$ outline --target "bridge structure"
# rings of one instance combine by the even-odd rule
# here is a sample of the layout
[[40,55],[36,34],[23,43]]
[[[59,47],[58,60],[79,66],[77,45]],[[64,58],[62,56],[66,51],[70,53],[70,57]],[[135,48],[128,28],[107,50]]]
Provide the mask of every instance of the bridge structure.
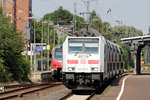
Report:
[[148,36],[142,36],[134,37],[126,38],[122,38],[121,41],[123,44],[126,44],[130,46],[131,52],[134,56],[134,64],[135,62],[134,70],[134,74],[141,74],[141,52],[142,48],[146,46],[146,45],[150,46],[150,35],[146,35]]

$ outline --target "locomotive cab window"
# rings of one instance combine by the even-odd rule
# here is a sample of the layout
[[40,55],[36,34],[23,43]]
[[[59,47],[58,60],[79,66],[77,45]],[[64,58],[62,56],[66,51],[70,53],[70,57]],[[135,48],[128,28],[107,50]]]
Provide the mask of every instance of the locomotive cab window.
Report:
[[54,60],[56,60],[61,61],[62,59],[62,48],[56,48],[54,54]]
[[69,44],[69,53],[74,53],[78,52],[78,53],[82,52],[82,42],[80,41],[70,41]]
[[70,39],[68,42],[69,47],[68,48],[68,52],[71,53],[82,53],[97,54],[98,53],[98,49],[99,45],[98,47],[99,43],[98,45],[98,39],[92,40],[94,39],[90,40],[92,39]]
[[85,46],[85,53],[92,53],[97,54],[98,52],[98,42],[96,41],[86,41],[88,42],[84,42]]

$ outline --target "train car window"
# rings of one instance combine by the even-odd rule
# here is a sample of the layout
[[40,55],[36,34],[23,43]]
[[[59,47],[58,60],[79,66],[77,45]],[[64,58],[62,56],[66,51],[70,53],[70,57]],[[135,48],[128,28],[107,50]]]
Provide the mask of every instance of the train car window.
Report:
[[112,63],[110,63],[110,71],[112,71]]
[[118,47],[116,46],[115,47],[118,54],[119,52]]
[[109,71],[109,64],[108,62],[107,69],[107,74]]
[[108,41],[106,39],[106,43],[109,50],[110,47]]
[[114,53],[115,51],[116,53],[116,50],[114,46],[112,45]]
[[121,55],[119,55],[119,61],[121,61]]
[[114,61],[113,52],[112,54],[112,61]]
[[62,58],[62,48],[56,48],[54,54],[54,60],[60,60],[61,62]]
[[117,61],[117,52],[115,55],[115,61]]
[[115,63],[113,63],[113,70],[117,69],[116,68]]
[[112,47],[110,43],[109,44],[110,50],[112,50]]
[[120,52],[123,53],[122,49],[120,47]]
[[121,63],[121,70],[123,67],[123,63]]
[[109,59],[108,57],[110,63],[110,50],[108,51]]
[[106,48],[106,44],[104,47],[104,58],[106,58],[106,51],[107,53]]
[[117,63],[117,69],[119,69],[119,63]]

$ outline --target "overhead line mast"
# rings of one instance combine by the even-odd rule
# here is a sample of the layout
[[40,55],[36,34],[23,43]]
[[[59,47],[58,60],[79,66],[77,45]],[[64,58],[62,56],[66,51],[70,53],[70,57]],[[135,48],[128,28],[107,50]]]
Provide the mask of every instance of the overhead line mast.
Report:
[[74,17],[73,18],[74,22],[73,20],[74,25],[74,29],[73,29],[75,33],[76,29],[76,2],[74,2]]
[[80,14],[82,15],[87,14],[87,19],[85,23],[87,31],[89,29],[89,25],[91,21],[90,16],[92,13],[91,11],[90,13],[90,2],[93,1],[98,1],[96,0],[81,0],[85,3],[87,11],[88,12],[81,12]]

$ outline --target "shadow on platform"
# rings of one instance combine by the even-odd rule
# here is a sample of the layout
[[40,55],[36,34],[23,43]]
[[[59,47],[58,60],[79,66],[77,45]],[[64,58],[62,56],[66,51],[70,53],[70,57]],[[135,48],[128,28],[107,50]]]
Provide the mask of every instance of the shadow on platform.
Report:
[[142,70],[141,75],[150,75],[150,71],[143,71]]

